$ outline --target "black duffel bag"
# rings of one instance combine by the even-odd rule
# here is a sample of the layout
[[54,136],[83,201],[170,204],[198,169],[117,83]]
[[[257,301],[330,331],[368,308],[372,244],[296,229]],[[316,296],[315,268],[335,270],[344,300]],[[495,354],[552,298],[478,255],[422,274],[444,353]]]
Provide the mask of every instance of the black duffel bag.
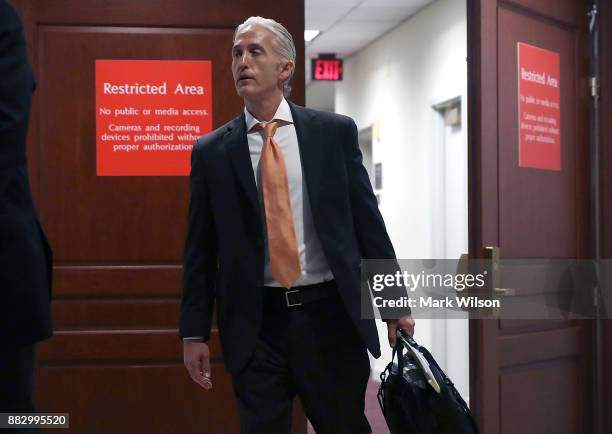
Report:
[[[427,349],[418,345],[406,332],[398,331],[396,344],[391,361],[381,375],[381,383],[378,393],[378,400],[391,434],[479,434],[478,427],[468,407],[450,380],[438,365]],[[424,357],[417,357],[411,351],[418,351]],[[394,363],[396,352],[398,361]]]

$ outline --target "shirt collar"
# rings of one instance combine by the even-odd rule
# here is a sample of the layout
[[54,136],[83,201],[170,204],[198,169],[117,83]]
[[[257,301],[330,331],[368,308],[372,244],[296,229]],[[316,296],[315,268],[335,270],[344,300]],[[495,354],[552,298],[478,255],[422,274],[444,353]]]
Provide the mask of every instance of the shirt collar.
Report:
[[[280,103],[277,109],[275,114],[272,119],[277,120],[284,121],[281,123],[285,124],[287,123],[292,124],[293,120],[292,115],[289,104],[285,98],[283,98]],[[245,106],[244,110],[247,133],[257,124],[261,122],[254,117]]]

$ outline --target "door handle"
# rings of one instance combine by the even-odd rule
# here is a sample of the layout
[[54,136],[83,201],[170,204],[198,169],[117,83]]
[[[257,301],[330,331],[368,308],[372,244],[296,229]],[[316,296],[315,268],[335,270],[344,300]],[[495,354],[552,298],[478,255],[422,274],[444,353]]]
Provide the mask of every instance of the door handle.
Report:
[[490,274],[491,290],[491,295],[502,296],[512,296],[516,294],[515,288],[505,288],[501,287],[500,260],[501,253],[499,247],[495,246],[487,246],[484,248],[485,254],[485,258],[491,260],[490,266],[488,269]]

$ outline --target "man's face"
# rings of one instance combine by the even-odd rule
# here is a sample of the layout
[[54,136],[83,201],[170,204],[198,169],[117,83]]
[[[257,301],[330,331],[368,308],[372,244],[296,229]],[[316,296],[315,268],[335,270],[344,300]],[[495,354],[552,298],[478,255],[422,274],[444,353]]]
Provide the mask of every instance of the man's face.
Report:
[[258,25],[250,25],[237,35],[232,50],[232,71],[235,84],[238,95],[246,99],[263,99],[278,92],[282,93],[282,87],[281,82],[288,77],[288,69],[281,66],[287,62],[281,62],[274,48],[274,34],[266,28]]

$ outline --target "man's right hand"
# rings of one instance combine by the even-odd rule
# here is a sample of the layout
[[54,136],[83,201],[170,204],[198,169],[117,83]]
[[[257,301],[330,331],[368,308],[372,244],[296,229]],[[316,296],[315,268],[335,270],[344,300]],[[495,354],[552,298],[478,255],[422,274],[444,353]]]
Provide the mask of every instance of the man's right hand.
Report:
[[212,388],[211,372],[210,365],[210,353],[208,345],[204,342],[184,340],[183,344],[184,356],[184,363],[193,381],[205,389],[208,390]]

